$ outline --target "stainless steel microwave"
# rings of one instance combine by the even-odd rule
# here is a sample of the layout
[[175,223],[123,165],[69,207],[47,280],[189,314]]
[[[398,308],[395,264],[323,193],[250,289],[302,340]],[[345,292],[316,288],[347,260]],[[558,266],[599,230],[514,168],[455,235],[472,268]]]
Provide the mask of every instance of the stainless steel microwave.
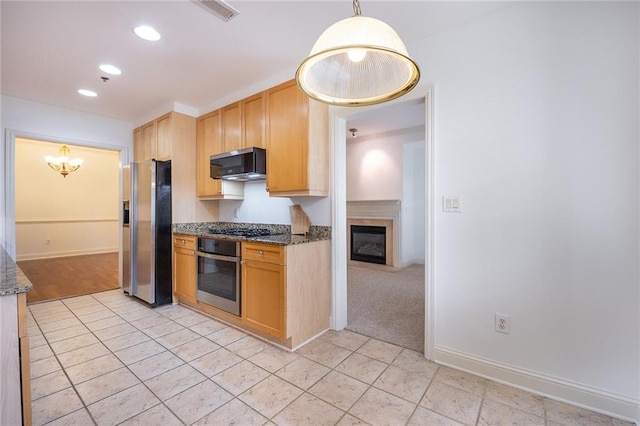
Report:
[[221,179],[239,181],[262,180],[266,179],[266,150],[258,147],[252,147],[245,149],[227,152],[210,156],[210,176],[214,179]]

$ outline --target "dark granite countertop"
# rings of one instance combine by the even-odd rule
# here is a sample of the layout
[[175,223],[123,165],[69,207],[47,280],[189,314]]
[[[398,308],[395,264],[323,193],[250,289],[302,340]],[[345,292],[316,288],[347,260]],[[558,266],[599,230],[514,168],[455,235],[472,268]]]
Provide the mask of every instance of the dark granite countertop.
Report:
[[32,284],[1,245],[0,247],[0,296],[26,292],[32,289]]
[[[325,226],[311,226],[308,234],[304,235],[295,235],[290,233],[291,229],[290,225],[259,224],[251,223],[219,222],[204,222],[200,223],[185,223],[173,224],[172,231],[177,234],[191,235],[201,237],[263,243],[277,245],[290,245],[306,243],[331,239],[331,227]],[[246,228],[251,229],[266,228],[274,233],[274,235],[251,237],[245,237],[225,235],[211,233],[209,229],[226,229],[228,228]]]

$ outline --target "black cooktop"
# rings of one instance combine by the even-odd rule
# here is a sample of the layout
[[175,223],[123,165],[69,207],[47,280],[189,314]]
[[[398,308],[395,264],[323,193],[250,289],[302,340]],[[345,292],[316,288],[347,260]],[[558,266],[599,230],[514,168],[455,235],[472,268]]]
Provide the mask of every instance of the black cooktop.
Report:
[[212,228],[208,231],[212,234],[233,236],[250,237],[254,237],[272,235],[272,233],[269,229],[265,228],[257,228],[253,229],[245,228],[232,228],[222,229]]

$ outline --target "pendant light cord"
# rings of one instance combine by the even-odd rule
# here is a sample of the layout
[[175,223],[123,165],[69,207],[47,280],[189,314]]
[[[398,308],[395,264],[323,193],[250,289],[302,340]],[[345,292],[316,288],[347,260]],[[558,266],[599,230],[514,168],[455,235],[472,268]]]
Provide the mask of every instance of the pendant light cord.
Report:
[[353,0],[353,4],[354,14],[355,16],[359,16],[361,15],[361,11],[359,1],[357,0]]

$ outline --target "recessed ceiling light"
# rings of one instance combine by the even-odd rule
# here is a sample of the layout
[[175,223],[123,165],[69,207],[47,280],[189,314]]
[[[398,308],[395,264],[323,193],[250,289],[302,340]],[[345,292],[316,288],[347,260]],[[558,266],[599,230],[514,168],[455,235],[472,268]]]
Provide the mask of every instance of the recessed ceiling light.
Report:
[[106,73],[113,75],[121,75],[122,71],[118,68],[113,65],[107,64],[100,64],[99,69]]
[[79,89],[78,92],[80,94],[89,97],[96,97],[97,95],[97,93],[93,91],[85,89]]
[[146,25],[142,25],[134,28],[134,31],[137,36],[145,40],[150,41],[158,41],[161,37],[159,33],[155,29],[151,27]]

